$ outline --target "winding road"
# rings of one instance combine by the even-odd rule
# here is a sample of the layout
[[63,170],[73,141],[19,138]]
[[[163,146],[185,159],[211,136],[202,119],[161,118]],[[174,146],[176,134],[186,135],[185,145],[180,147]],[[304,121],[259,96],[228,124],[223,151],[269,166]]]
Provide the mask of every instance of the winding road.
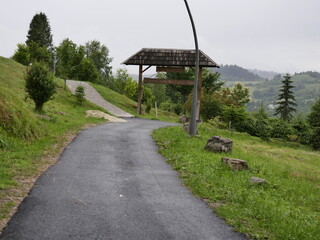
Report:
[[29,195],[25,199],[1,236],[0,239],[47,240],[81,239],[90,240],[94,239],[135,240],[145,239],[156,240],[181,239],[185,240],[210,239],[232,240],[245,239],[242,235],[233,231],[224,221],[214,215],[210,208],[201,200],[196,198],[183,186],[176,173],[157,152],[157,148],[150,135],[153,129],[174,124],[148,120],[130,118],[126,123],[108,123],[83,131],[65,150],[57,164],[49,168],[47,172],[39,178]]

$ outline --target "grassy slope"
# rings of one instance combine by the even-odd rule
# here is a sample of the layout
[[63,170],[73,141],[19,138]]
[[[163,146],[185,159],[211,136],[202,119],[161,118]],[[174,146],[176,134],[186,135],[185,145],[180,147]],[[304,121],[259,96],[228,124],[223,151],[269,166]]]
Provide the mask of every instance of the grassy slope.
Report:
[[106,87],[104,87],[100,85],[95,84],[91,84],[106,100],[122,109],[133,115],[141,118],[154,119],[171,122],[177,122],[178,120],[178,116],[172,113],[158,109],[158,118],[156,118],[155,108],[152,108],[149,114],[145,113],[141,115],[137,114],[137,102],[134,101],[130,99],[125,96],[118,93]]
[[28,190],[27,186],[31,186],[32,182],[45,167],[53,163],[50,157],[43,158],[46,156],[53,156],[57,154],[70,136],[76,134],[85,124],[96,124],[104,122],[104,120],[85,117],[85,111],[89,109],[100,109],[96,106],[87,102],[82,106],[77,105],[75,99],[68,91],[63,88],[64,84],[62,80],[57,79],[57,94],[55,94],[54,99],[45,104],[43,117],[34,112],[34,105],[32,100],[24,101],[25,94],[24,89],[24,82],[23,78],[25,67],[17,63],[12,60],[0,57],[0,223],[2,223],[2,219],[8,217],[10,211],[18,204],[18,200],[24,197]]
[[[320,233],[320,152],[314,152],[304,146],[278,141],[264,142],[257,138],[238,133],[231,136],[227,131],[215,129],[204,123],[199,130],[200,137],[191,138],[178,127],[159,129],[152,133],[160,148],[160,153],[165,156],[170,164],[178,171],[185,184],[191,189],[193,193],[207,201],[221,217],[225,218],[228,223],[236,227],[238,231],[245,233],[253,239],[285,239],[314,240],[319,239]],[[204,147],[208,138],[217,135],[231,138],[234,142],[233,152],[229,157],[247,160],[251,169],[239,172],[232,171],[219,160],[227,154],[217,154],[205,151]],[[269,185],[263,186],[250,186],[248,182],[249,178],[255,176],[267,179]]]

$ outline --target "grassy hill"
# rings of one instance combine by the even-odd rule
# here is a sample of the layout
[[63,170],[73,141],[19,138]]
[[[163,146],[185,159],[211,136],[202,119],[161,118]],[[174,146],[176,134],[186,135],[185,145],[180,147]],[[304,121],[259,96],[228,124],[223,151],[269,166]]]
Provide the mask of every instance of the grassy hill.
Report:
[[[239,133],[230,134],[229,131],[217,129],[208,124],[202,124],[199,128],[199,136],[192,138],[179,127],[164,128],[154,131],[153,135],[160,149],[160,152],[180,175],[184,184],[191,189],[192,193],[203,199],[209,204],[218,215],[224,218],[239,231],[244,233],[252,239],[263,239],[318,240],[320,235],[320,152],[311,151],[308,147],[294,143],[276,140],[265,142],[258,138]],[[213,136],[221,136],[233,139],[233,149],[232,154],[214,153],[206,151],[204,147],[208,139]],[[232,171],[228,166],[221,162],[221,158],[226,156],[233,158],[246,160],[249,166],[249,170],[237,171]],[[267,185],[251,185],[248,180],[252,177],[259,177],[267,180]]]
[[[141,115],[137,114],[137,102],[134,101],[125,96],[118,93],[106,87],[99,85],[91,83],[92,86],[99,92],[101,96],[107,100],[109,102],[120,108],[137,117],[142,118],[165,121],[170,122],[176,122],[178,121],[178,117],[176,114],[166,111],[159,109],[157,109],[158,117],[156,117],[156,111],[153,107],[149,113],[143,112],[143,114]],[[143,109],[145,109],[145,106],[143,105]]]
[[103,110],[98,107],[88,102],[81,106],[77,105],[75,99],[68,90],[64,90],[64,83],[61,79],[56,79],[57,87],[57,94],[54,95],[54,99],[45,104],[44,109],[44,114],[40,115],[34,111],[34,105],[33,101],[29,99],[25,101],[24,80],[25,67],[10,59],[0,57],[0,231],[5,224],[7,219],[13,214],[15,208],[27,193],[35,180],[48,166],[54,163],[61,150],[68,141],[82,128],[86,125],[98,124],[105,122],[103,119],[85,118],[85,111],[91,109]]

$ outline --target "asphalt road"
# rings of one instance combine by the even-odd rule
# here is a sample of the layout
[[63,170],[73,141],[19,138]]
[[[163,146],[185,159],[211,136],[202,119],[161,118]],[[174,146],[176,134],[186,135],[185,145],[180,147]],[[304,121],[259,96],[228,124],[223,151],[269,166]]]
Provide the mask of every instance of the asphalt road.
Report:
[[138,119],[128,119],[127,123],[108,123],[83,131],[66,149],[57,164],[49,168],[47,172],[39,179],[27,198],[23,202],[18,211],[0,237],[0,239],[46,240],[83,239],[87,240],[98,239],[133,240],[148,239],[153,240],[186,239],[233,239],[245,239],[240,234],[236,233],[220,219],[216,217],[203,201],[194,197],[181,183],[176,173],[157,152],[157,148],[150,135],[152,130],[161,127],[171,125],[163,122]]

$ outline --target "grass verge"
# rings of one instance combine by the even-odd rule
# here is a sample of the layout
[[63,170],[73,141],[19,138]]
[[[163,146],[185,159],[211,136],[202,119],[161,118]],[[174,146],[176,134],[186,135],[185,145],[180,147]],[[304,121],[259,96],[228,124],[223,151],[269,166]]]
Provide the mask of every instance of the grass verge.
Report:
[[[205,200],[217,214],[225,219],[227,223],[233,226],[239,231],[245,234],[252,239],[280,239],[315,240],[320,238],[320,152],[315,152],[304,146],[275,140],[265,142],[259,139],[245,134],[235,133],[231,136],[229,132],[212,128],[209,124],[204,124],[199,127],[199,136],[192,138],[179,127],[162,128],[154,131],[153,136],[159,147],[159,151],[180,175],[184,183],[197,196]],[[204,147],[208,138],[215,135],[224,136],[232,139],[234,143],[233,151],[230,157],[246,160],[249,165],[249,170],[241,171],[232,171],[221,162],[221,158],[227,154],[218,154],[205,151]],[[253,186],[248,183],[249,178],[254,176],[266,179],[269,183],[264,186]]]

